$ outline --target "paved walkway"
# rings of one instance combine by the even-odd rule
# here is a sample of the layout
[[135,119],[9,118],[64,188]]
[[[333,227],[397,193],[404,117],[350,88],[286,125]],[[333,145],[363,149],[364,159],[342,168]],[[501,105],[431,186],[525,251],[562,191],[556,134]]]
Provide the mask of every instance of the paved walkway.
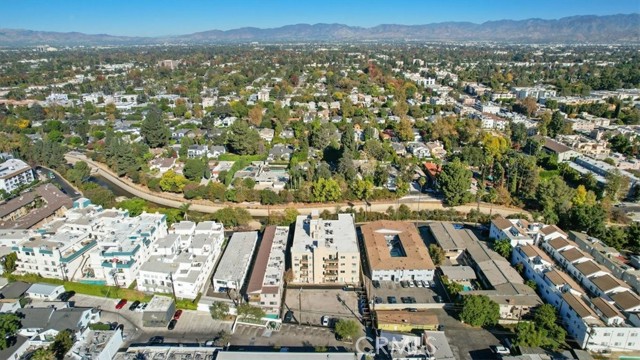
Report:
[[[294,207],[300,214],[309,214],[313,209],[321,212],[325,210],[335,212],[337,208],[345,209],[352,208],[356,211],[364,211],[385,212],[390,206],[396,208],[403,204],[407,206],[412,210],[427,210],[446,209],[441,201],[425,195],[419,198],[415,196],[410,196],[394,201],[373,202],[368,208],[365,203],[361,202],[329,204],[290,204],[266,207],[258,204],[237,204],[233,203],[229,204],[216,205],[208,200],[196,200],[188,201],[180,195],[163,192],[159,193],[153,192],[148,189],[125,178],[120,178],[105,165],[94,161],[79,153],[66,153],[65,157],[68,162],[72,164],[79,161],[84,161],[100,175],[129,193],[146,200],[168,207],[179,208],[185,203],[191,203],[190,210],[206,213],[213,213],[225,207],[243,207],[253,216],[266,217],[272,211],[281,211],[288,207]],[[528,213],[520,208],[509,208],[490,204],[480,203],[479,210],[484,213],[500,214],[506,216],[516,213]],[[465,213],[478,208],[478,204],[470,204],[452,208],[456,210]]]

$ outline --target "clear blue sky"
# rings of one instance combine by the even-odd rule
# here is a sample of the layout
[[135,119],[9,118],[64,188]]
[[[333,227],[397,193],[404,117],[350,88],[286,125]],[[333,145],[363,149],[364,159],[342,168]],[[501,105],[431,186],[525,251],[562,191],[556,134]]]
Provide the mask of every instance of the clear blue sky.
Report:
[[225,30],[249,26],[264,28],[301,23],[341,23],[349,25],[369,27],[381,24],[421,24],[450,21],[467,21],[479,23],[491,20],[536,18],[553,19],[576,15],[602,15],[640,12],[640,0],[407,0],[217,0],[213,1],[197,0],[173,1],[161,0],[15,0],[2,2],[0,28],[9,28],[52,31],[76,31],[93,34],[134,35],[141,36],[174,35],[216,29]]

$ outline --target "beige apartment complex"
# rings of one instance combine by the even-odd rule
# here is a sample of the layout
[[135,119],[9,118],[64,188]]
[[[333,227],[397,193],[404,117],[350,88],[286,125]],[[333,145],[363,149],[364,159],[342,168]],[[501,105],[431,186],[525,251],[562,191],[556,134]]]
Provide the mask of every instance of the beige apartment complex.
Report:
[[319,217],[316,210],[310,216],[301,215],[297,218],[293,242],[291,249],[293,283],[322,284],[338,283],[343,284],[358,284],[360,277],[360,258],[353,216],[349,214],[339,214],[337,220],[324,220]]

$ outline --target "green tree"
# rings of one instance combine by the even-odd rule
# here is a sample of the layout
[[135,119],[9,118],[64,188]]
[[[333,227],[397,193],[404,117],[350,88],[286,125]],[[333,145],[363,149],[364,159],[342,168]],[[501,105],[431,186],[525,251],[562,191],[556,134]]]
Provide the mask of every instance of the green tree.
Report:
[[313,201],[320,202],[331,202],[340,200],[342,196],[342,192],[340,187],[338,183],[332,178],[328,179],[320,178],[312,184],[311,192],[312,192]]
[[47,139],[52,142],[56,142],[59,143],[63,141],[64,140],[64,136],[62,132],[58,130],[53,130],[47,134]]
[[470,170],[468,170],[466,165],[456,158],[451,162],[444,165],[438,179],[438,185],[444,196],[444,200],[447,205],[454,206],[461,205],[469,201],[470,198],[468,190],[470,187],[472,174]]
[[341,339],[345,339],[349,340],[356,337],[360,331],[360,327],[356,321],[352,320],[340,319],[335,325],[335,332]]
[[354,195],[357,199],[364,200],[369,199],[373,191],[373,184],[368,180],[363,180],[359,179],[351,183],[350,187]]
[[124,200],[118,203],[117,206],[118,207],[125,210],[128,210],[129,216],[134,217],[140,215],[147,208],[147,204],[145,200],[140,198],[135,197],[133,198]]
[[445,258],[445,253],[443,249],[439,246],[436,244],[430,244],[428,250],[429,248],[429,254],[435,265],[441,265]]
[[111,190],[98,185],[94,183],[86,183],[83,187],[83,192],[84,196],[90,199],[93,204],[99,205],[105,208],[110,208],[114,205],[115,199],[115,194]]
[[17,255],[15,252],[11,252],[3,257],[2,262],[2,266],[5,273],[10,274],[16,269],[17,265],[16,263],[17,259]]
[[493,242],[493,250],[497,252],[499,254],[507,259],[510,259],[511,255],[512,247],[509,240],[507,239],[503,239],[501,240],[497,240]]
[[280,201],[279,195],[269,189],[264,189],[260,191],[260,200],[261,204],[266,205],[271,205],[278,204]]
[[264,317],[265,316],[265,312],[259,307],[251,305],[247,303],[241,303],[237,308],[237,312],[240,317],[245,317],[253,319],[258,320]]
[[163,191],[176,192],[181,192],[184,187],[188,181],[184,176],[176,173],[172,170],[168,170],[170,171],[165,172],[160,179],[160,184],[159,182],[160,187]]
[[188,159],[185,163],[183,170],[183,175],[189,180],[198,182],[202,179],[204,175],[207,170],[207,164],[201,159],[196,158],[192,159]]
[[162,147],[168,143],[170,137],[170,133],[169,129],[164,122],[162,115],[162,111],[153,104],[148,110],[144,120],[141,125],[140,132],[145,142],[149,147],[154,148]]
[[354,129],[352,125],[348,124],[342,134],[341,139],[342,151],[344,152],[348,152],[352,153],[356,151],[357,145],[355,141],[354,134]]
[[413,127],[411,123],[407,118],[403,119],[399,122],[397,130],[397,134],[399,139],[404,142],[409,141],[413,141],[414,137],[413,131]]
[[555,324],[557,319],[557,315],[556,310],[554,306],[550,304],[544,304],[537,307],[534,314],[534,321],[536,325],[545,328],[549,329]]
[[6,349],[10,345],[8,341],[9,338],[13,337],[21,326],[20,318],[16,314],[6,313],[2,313],[0,316],[0,350]]
[[229,312],[229,305],[225,302],[217,301],[212,303],[210,307],[210,313],[211,315],[214,320],[220,320],[225,318]]
[[74,164],[72,169],[68,170],[66,174],[66,178],[77,186],[80,186],[88,180],[91,174],[91,170],[87,163],[83,161],[79,161]]
[[48,348],[37,348],[33,353],[30,359],[33,360],[56,360],[56,356],[53,351],[52,351]]
[[611,200],[616,201],[625,197],[628,186],[628,179],[620,174],[619,170],[614,170],[606,175],[605,193]]
[[55,337],[54,342],[50,346],[49,350],[53,352],[57,360],[63,360],[66,353],[70,350],[74,343],[74,337],[73,333],[69,330],[63,330],[58,333]]
[[357,171],[353,161],[353,155],[349,152],[344,152],[338,163],[338,172],[343,175],[346,180],[350,182],[355,180],[357,173]]
[[250,155],[257,154],[260,148],[260,137],[258,132],[254,129],[249,127],[246,121],[237,120],[229,127],[229,131],[227,133],[227,144],[231,152],[241,155]]
[[227,207],[217,211],[213,213],[212,217],[214,221],[222,223],[227,227],[234,227],[247,225],[252,219],[250,213],[244,208]]
[[477,327],[480,326],[488,326],[497,324],[500,314],[499,305],[484,295],[469,295],[464,297],[460,318],[463,322]]

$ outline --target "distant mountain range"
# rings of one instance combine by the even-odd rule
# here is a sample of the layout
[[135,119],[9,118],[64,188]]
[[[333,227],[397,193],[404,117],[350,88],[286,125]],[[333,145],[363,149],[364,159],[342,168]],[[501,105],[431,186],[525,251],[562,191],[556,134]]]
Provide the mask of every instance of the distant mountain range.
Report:
[[171,43],[198,44],[234,42],[267,42],[308,41],[331,42],[354,41],[485,41],[531,43],[640,43],[640,13],[602,16],[575,16],[552,20],[535,19],[490,21],[480,24],[465,22],[450,22],[421,25],[408,25],[386,24],[369,28],[357,27],[340,24],[299,24],[267,29],[248,27],[225,31],[213,30],[183,35],[159,37],[140,37],[114,36],[106,34],[87,34],[76,32],[67,33],[10,29],[0,29],[0,46],[8,47],[41,45],[46,44],[54,46],[75,45],[137,45]]

